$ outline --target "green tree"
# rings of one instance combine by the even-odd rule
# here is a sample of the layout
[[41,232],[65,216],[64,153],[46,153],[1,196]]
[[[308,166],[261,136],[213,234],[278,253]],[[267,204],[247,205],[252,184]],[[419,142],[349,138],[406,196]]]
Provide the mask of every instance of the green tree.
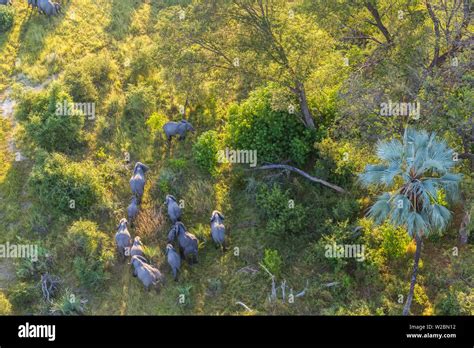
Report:
[[444,141],[436,139],[436,134],[406,128],[402,142],[395,139],[378,143],[376,153],[382,164],[374,165],[368,165],[365,170],[360,176],[361,183],[366,186],[373,185],[381,186],[392,190],[382,194],[372,206],[368,213],[378,224],[388,219],[394,226],[403,226],[407,229],[408,233],[416,242],[416,247],[413,270],[408,297],[403,312],[404,316],[409,313],[413,297],[422,245],[422,238],[426,236],[431,232],[441,232],[446,228],[451,217],[451,213],[446,207],[442,198],[444,193],[451,201],[457,197],[459,183],[462,175],[451,172],[455,164],[453,157],[453,152]]
[[318,80],[323,78],[335,63],[342,61],[336,57],[338,52],[333,49],[335,43],[329,35],[314,24],[314,19],[306,13],[293,11],[291,4],[283,0],[273,1],[264,0],[252,1],[243,1],[236,0],[228,2],[219,2],[215,1],[198,3],[188,6],[182,19],[178,19],[180,11],[185,11],[178,7],[169,9],[170,13],[174,13],[174,20],[170,20],[166,30],[162,30],[162,39],[178,43],[174,50],[161,51],[176,62],[180,60],[184,64],[181,70],[187,78],[183,78],[179,72],[175,76],[188,87],[190,82],[195,83],[190,77],[199,76],[203,79],[214,78],[220,74],[226,76],[226,90],[236,88],[228,84],[228,77],[237,75],[236,87],[252,87],[256,85],[272,82],[283,88],[296,98],[299,108],[298,114],[306,127],[315,129],[314,114],[318,107],[312,107],[308,99],[308,85],[317,88]]

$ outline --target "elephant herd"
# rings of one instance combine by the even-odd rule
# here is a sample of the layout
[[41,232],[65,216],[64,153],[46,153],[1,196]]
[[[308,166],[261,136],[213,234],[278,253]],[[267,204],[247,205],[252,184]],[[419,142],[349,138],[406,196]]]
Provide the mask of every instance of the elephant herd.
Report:
[[[153,286],[157,291],[165,282],[165,277],[158,268],[151,265],[144,256],[143,245],[138,235],[132,240],[128,227],[129,220],[132,225],[137,217],[144,192],[146,177],[149,167],[138,161],[134,167],[130,183],[132,194],[131,202],[127,209],[128,219],[122,218],[119,223],[115,238],[117,251],[122,260],[130,255],[130,263],[133,268],[133,275],[142,282],[147,291]],[[165,252],[167,262],[171,269],[175,281],[177,281],[181,266],[181,261],[185,260],[191,265],[198,262],[198,240],[195,235],[189,232],[181,220],[182,210],[175,197],[168,193],[164,203],[167,207],[167,213],[173,225],[167,236],[167,244]],[[210,224],[210,235],[216,246],[221,248],[223,252],[226,251],[224,217],[221,212],[214,210],[211,215]],[[163,129],[169,141],[173,135],[179,135],[180,140],[184,139],[188,130],[194,131],[190,123],[184,120],[179,122],[168,122]],[[176,244],[178,251],[174,248]]]
[[[28,6],[32,8],[36,8],[40,14],[41,13],[42,13],[48,16],[57,15],[62,12],[61,11],[61,6],[59,3],[48,0],[28,0]],[[12,0],[0,0],[0,5],[12,5]]]

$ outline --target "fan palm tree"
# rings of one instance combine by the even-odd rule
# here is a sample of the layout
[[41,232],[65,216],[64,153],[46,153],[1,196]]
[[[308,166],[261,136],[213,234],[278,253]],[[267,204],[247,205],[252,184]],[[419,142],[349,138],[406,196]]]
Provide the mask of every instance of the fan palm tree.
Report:
[[437,139],[435,133],[430,134],[425,131],[420,131],[406,128],[402,142],[395,139],[388,141],[379,141],[376,146],[376,153],[382,164],[366,166],[365,170],[359,177],[360,182],[365,186],[375,185],[384,188],[388,191],[379,196],[367,213],[378,225],[387,219],[395,226],[402,226],[406,228],[408,234],[415,239],[416,247],[413,270],[409,293],[403,311],[403,315],[408,315],[412,302],[422,244],[422,238],[432,232],[441,232],[446,228],[451,217],[451,212],[445,207],[444,196],[451,202],[458,198],[458,187],[462,176],[451,172],[456,163],[453,158],[453,150],[448,147],[445,141]]

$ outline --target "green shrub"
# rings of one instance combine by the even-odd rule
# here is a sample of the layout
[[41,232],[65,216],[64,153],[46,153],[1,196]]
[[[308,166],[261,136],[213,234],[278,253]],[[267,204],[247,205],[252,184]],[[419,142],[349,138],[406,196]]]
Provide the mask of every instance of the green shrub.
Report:
[[151,132],[160,134],[163,133],[163,129],[162,129],[165,123],[168,122],[168,118],[163,114],[156,112],[155,112],[151,114],[151,116],[147,119],[146,123],[149,128]]
[[67,67],[64,74],[64,81],[71,95],[75,101],[82,102],[95,102],[107,95],[118,80],[118,68],[115,62],[106,51],[96,55],[89,55],[77,62],[75,62]]
[[374,157],[366,147],[353,141],[336,141],[328,137],[314,145],[319,157],[315,165],[314,174],[316,176],[330,181],[331,182],[344,187],[350,188],[356,179],[356,174],[364,170],[365,167]]
[[34,303],[38,302],[41,298],[41,291],[39,287],[33,284],[24,282],[20,282],[15,284],[13,288],[9,290],[9,296],[11,303],[15,308],[19,310],[23,310],[31,308]]
[[82,129],[84,125],[85,116],[78,111],[67,114],[62,114],[62,111],[58,109],[58,104],[64,105],[72,102],[72,98],[64,91],[62,86],[58,84],[54,84],[48,92],[43,92],[44,94],[29,96],[25,99],[24,104],[20,100],[20,109],[17,115],[20,119],[26,120],[23,124],[27,139],[31,141],[38,146],[50,152],[56,151],[66,153],[74,152],[84,144],[84,135]]
[[59,315],[80,315],[84,313],[84,307],[82,302],[80,298],[69,289],[66,289],[63,293],[58,299],[53,302],[50,310],[52,314]]
[[388,258],[396,259],[406,255],[407,248],[411,240],[411,239],[405,229],[395,227],[388,223],[386,223],[379,227],[381,234],[382,232],[383,240],[381,245],[383,254]]
[[450,287],[447,293],[442,294],[437,300],[435,307],[435,314],[438,315],[474,315],[474,310],[471,305],[474,303],[474,292],[472,289],[468,289],[467,293],[461,291],[457,291],[452,287]]
[[211,130],[201,134],[193,146],[193,154],[195,159],[197,163],[201,169],[205,170],[211,174],[215,174],[217,167],[218,163],[218,159],[217,154],[219,149],[218,140],[218,135],[216,131]]
[[16,270],[16,275],[20,278],[29,280],[34,279],[36,280],[40,278],[41,274],[48,272],[48,269],[51,262],[49,257],[45,257],[49,254],[46,249],[40,246],[38,249],[38,259],[34,261],[30,258],[21,258],[18,263]]
[[263,263],[264,265],[270,272],[271,273],[277,277],[281,274],[282,259],[277,250],[267,249],[266,248],[264,252]]
[[349,258],[339,257],[335,257],[334,252],[337,252],[337,247],[346,244],[355,244],[358,242],[351,238],[352,232],[347,222],[334,223],[330,220],[325,221],[325,232],[316,242],[312,243],[311,247],[306,250],[305,261],[310,265],[326,265],[330,267],[332,272],[337,273],[342,270],[351,262],[358,262],[354,259],[350,260]]
[[125,117],[129,120],[133,120],[137,121],[144,120],[151,115],[154,109],[156,100],[154,91],[152,87],[141,83],[137,85],[130,85],[126,94],[125,113]]
[[1,293],[0,291],[0,315],[7,315],[11,314],[12,310],[12,308],[11,304],[2,291]]
[[73,257],[73,270],[81,285],[91,289],[99,288],[109,277],[108,269],[110,266],[114,257],[113,244],[109,236],[103,232],[99,231],[97,226],[94,222],[88,221],[75,221],[68,230],[67,241],[67,247]]
[[309,218],[308,220],[307,212],[303,205],[294,202],[289,195],[289,191],[283,191],[278,185],[274,185],[270,190],[267,186],[262,186],[256,196],[257,206],[261,215],[266,221],[265,232],[278,236],[295,235],[301,235],[307,232],[308,224]]
[[41,158],[33,168],[29,180],[29,185],[32,191],[43,205],[65,214],[81,216],[90,212],[95,206],[104,202],[104,192],[100,173],[92,162],[87,161],[81,162],[74,162],[70,161],[63,155],[55,153]]
[[0,33],[2,33],[8,31],[13,25],[15,12],[13,7],[11,6],[0,6]]
[[230,146],[236,149],[257,150],[258,162],[277,162],[290,159],[300,166],[304,163],[312,149],[316,134],[305,128],[303,124],[299,121],[298,116],[284,111],[273,110],[271,105],[272,93],[271,88],[265,88],[254,91],[247,100],[239,105],[233,105],[229,109],[228,137],[227,141]]

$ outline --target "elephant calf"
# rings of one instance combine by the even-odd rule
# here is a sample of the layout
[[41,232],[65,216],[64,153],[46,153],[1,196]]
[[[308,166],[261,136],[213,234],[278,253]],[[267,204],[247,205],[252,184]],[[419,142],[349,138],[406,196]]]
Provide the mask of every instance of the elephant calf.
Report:
[[189,122],[185,120],[181,120],[180,122],[175,122],[171,121],[162,126],[168,141],[172,141],[171,140],[172,137],[177,135],[179,136],[179,140],[184,140],[188,131],[194,132],[195,130]]
[[[192,234],[187,232],[183,223],[181,222],[177,222],[174,227],[174,238],[178,238],[179,250],[182,258],[187,259],[189,264],[196,263],[198,262],[198,239]],[[188,257],[191,256],[191,258]]]
[[167,195],[166,198],[165,203],[167,206],[168,210],[168,214],[173,224],[180,220],[182,213],[181,209],[179,206],[175,197],[171,195]]
[[119,224],[117,233],[115,235],[116,246],[120,256],[121,256],[123,260],[128,253],[130,248],[131,242],[131,236],[127,228],[127,223],[128,225],[127,219],[123,218],[122,217]]
[[174,245],[168,244],[166,248],[166,253],[168,264],[170,265],[173,275],[175,281],[179,280],[178,279],[178,272],[180,271],[181,263],[181,259],[179,255],[175,250],[173,246]]
[[151,286],[155,287],[156,290],[159,291],[161,286],[165,284],[165,278],[158,269],[146,263],[146,260],[140,256],[136,255],[131,258],[131,263],[134,268],[133,275],[139,278],[142,283],[147,291],[149,291]]
[[226,250],[225,241],[225,227],[223,223],[224,217],[219,211],[216,210],[212,212],[210,223],[211,231],[211,235],[212,239],[217,246],[221,246],[223,252],[224,251]]
[[141,256],[143,257],[144,255],[143,245],[141,241],[139,236],[134,237],[134,241],[130,250],[130,256],[132,257],[136,255]]
[[139,211],[138,206],[138,201],[136,196],[133,196],[130,204],[127,209],[128,216],[128,220],[131,222],[132,226],[135,219],[138,214]]
[[130,180],[130,184],[132,192],[137,198],[137,201],[139,205],[140,203],[144,192],[145,180],[146,182],[145,174],[149,169],[149,167],[144,164],[138,161],[135,165],[134,169],[133,174]]

